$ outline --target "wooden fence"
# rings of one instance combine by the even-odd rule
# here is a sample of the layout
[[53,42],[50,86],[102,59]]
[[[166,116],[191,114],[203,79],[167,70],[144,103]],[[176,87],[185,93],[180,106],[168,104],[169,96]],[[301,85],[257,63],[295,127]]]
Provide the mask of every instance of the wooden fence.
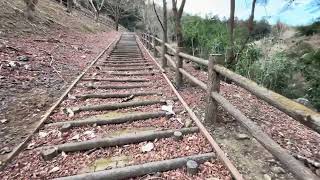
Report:
[[[255,139],[259,142],[291,172],[297,179],[308,180],[320,179],[299,161],[294,158],[288,151],[284,149],[265,133],[253,122],[221,95],[219,93],[220,79],[224,77],[234,82],[241,87],[247,90],[259,98],[265,101],[318,133],[320,133],[320,114],[308,108],[285,97],[270,90],[260,86],[254,82],[224,67],[219,63],[223,56],[220,54],[211,54],[208,60],[200,58],[181,52],[181,47],[174,48],[166,43],[164,45],[162,40],[147,33],[142,33],[140,36],[141,40],[146,47],[152,51],[156,58],[160,52],[162,66],[164,67],[168,64],[175,70],[175,82],[178,89],[183,83],[183,76],[207,92],[207,102],[205,120],[208,121],[217,121],[217,108],[219,104],[238,121],[242,124]],[[208,82],[204,83],[188,72],[183,67],[183,60],[188,60],[208,67]]]

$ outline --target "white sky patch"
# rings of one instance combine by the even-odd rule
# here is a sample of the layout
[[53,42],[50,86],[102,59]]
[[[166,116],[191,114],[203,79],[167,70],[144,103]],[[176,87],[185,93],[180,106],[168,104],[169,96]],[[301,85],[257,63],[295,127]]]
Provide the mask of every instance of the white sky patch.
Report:
[[[263,18],[267,19],[271,23],[275,23],[279,20],[283,20],[287,23],[294,25],[299,24],[304,24],[309,22],[317,16],[320,16],[320,13],[315,14],[311,15],[306,6],[313,0],[296,0],[289,10],[284,12],[280,11],[286,6],[287,0],[269,0],[268,4],[266,5],[257,4],[255,12],[255,19],[259,20]],[[204,17],[207,15],[217,15],[221,18],[225,17],[228,18],[230,13],[230,0],[186,0],[185,12],[194,15],[198,15]],[[243,19],[247,19],[250,15],[252,0],[236,0],[236,10],[235,14],[237,18]],[[168,8],[172,8],[171,4],[172,0],[167,0]],[[155,0],[156,4],[162,5],[162,0]],[[299,20],[296,20],[298,12],[301,17]],[[181,3],[181,0],[177,1]],[[152,2],[152,0],[149,1]]]

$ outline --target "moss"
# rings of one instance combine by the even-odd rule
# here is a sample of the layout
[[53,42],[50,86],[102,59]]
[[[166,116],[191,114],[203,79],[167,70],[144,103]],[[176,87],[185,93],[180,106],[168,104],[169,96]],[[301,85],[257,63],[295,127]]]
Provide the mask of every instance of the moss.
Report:
[[157,129],[153,127],[147,127],[137,128],[131,127],[133,128],[120,129],[122,130],[115,131],[106,135],[108,137],[113,137],[122,135],[127,134],[135,134],[140,132],[149,131],[154,131]]
[[131,157],[122,155],[123,156],[117,156],[105,158],[98,159],[91,164],[88,168],[86,168],[85,172],[95,172],[104,170],[108,169],[124,167],[127,165],[131,163],[132,159]]

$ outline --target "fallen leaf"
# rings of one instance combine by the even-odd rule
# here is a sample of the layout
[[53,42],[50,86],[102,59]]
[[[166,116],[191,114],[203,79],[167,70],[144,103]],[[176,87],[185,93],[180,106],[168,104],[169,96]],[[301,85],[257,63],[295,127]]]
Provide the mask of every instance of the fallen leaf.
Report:
[[165,111],[170,115],[175,115],[175,112],[173,110],[173,106],[171,105],[163,105],[161,108],[161,110]]
[[55,167],[49,171],[49,174],[59,171],[61,169],[59,167]]
[[150,142],[145,145],[141,147],[142,152],[149,152],[154,148],[154,144],[151,142]]
[[43,132],[40,131],[39,133],[39,137],[42,138],[46,137],[48,134],[49,133]]
[[81,135],[77,134],[70,139],[72,140],[79,140],[80,138],[80,136]]

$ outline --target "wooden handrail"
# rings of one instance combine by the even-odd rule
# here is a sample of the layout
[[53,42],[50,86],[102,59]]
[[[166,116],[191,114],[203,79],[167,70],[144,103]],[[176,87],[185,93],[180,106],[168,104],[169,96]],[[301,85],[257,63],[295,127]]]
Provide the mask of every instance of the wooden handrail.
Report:
[[[319,133],[320,133],[320,114],[279,94],[267,89],[244,77],[220,65],[211,63],[210,68],[220,75],[228,78],[258,97],[264,100],[275,107]],[[235,107],[226,99],[216,91],[212,91],[211,94],[208,90],[207,94],[213,98],[217,102],[247,129],[250,134],[283,164],[284,164],[291,173],[298,179],[304,180],[319,179],[316,175],[311,172],[311,170],[306,167],[292,156],[290,155],[288,151],[284,149],[265,133],[261,129],[261,128],[254,123]],[[182,68],[183,67],[173,60],[169,54],[164,54],[176,71],[176,74],[181,73],[186,78],[203,89],[207,91],[208,87],[207,85]],[[181,58],[190,60],[203,65],[208,66],[208,61],[201,58],[195,57],[188,54],[176,51],[169,44],[165,44],[168,48],[173,49],[177,61]],[[178,78],[180,82],[182,78]]]
[[[277,108],[291,117],[296,120],[313,130],[320,134],[320,114],[308,108],[303,105],[270,90],[259,85],[253,81],[242,76],[226,68],[221,65],[215,65],[214,70],[223,76],[231,80],[237,84],[241,87],[247,90],[256,96],[263,100],[267,102],[271,105]],[[208,61],[204,59],[180,52],[179,55],[183,58],[202,65],[208,66]],[[175,49],[168,44],[165,45],[175,53]]]
[[[230,103],[222,96],[216,92],[212,92],[211,95],[221,106],[237,120],[246,128],[255,139],[261,144],[273,155],[283,164],[287,167],[288,170],[292,173],[299,179],[304,180],[308,180],[317,179],[316,175],[315,175],[306,167],[292,156],[290,155],[288,151],[284,149],[265,133],[253,122],[248,118],[240,111]],[[185,77],[191,81],[196,84],[204,90],[207,90],[207,85],[183,69],[181,67],[179,70]]]

